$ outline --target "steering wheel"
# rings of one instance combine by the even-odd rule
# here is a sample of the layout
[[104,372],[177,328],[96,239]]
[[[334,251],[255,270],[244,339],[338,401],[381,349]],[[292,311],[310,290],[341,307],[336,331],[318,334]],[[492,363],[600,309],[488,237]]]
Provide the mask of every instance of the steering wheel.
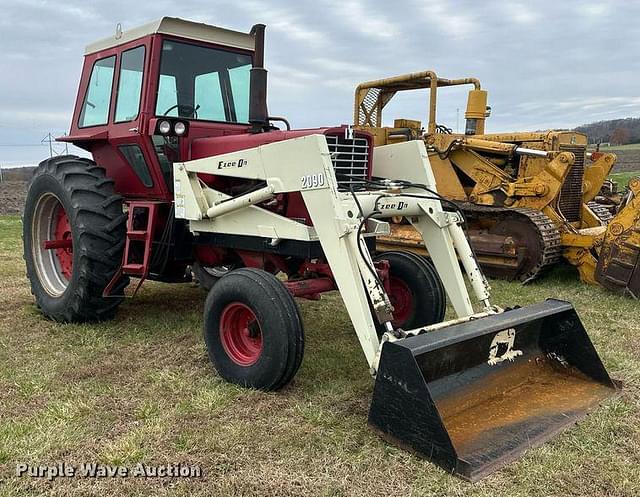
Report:
[[200,105],[194,106],[187,104],[177,104],[170,107],[165,111],[163,115],[166,116],[173,110],[177,108],[178,110],[178,115],[181,117],[191,117],[198,118],[197,111],[200,107]]

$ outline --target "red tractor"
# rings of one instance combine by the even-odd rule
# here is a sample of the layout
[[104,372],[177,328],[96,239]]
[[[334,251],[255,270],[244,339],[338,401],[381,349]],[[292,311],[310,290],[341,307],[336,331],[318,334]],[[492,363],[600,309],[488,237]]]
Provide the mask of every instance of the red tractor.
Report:
[[[285,386],[299,370],[304,348],[303,324],[294,297],[316,299],[326,291],[339,290],[376,383],[369,421],[377,430],[467,478],[476,479],[511,459],[534,443],[543,442],[616,390],[570,303],[550,300],[533,306],[505,311],[489,303],[489,289],[462,230],[463,216],[438,195],[424,142],[417,140],[374,148],[370,134],[344,126],[292,131],[286,119],[269,117],[266,104],[266,71],[263,66],[264,25],[242,33],[168,17],[88,46],[70,133],[61,139],[91,152],[93,160],[70,155],[42,161],[30,184],[24,214],[24,258],[36,303],[45,316],[60,322],[97,321],[113,317],[131,278],[183,283],[191,278],[189,267],[209,293],[205,304],[204,333],[210,358],[222,378],[249,387],[272,390]],[[388,217],[405,216],[420,234],[432,260],[401,252],[375,253],[375,235],[389,232]],[[447,295],[458,319],[443,323]],[[577,386],[583,394],[567,398],[556,391]],[[273,123],[282,121],[287,130],[279,130]],[[505,419],[499,431],[495,419]],[[466,290],[465,272],[472,292]]]

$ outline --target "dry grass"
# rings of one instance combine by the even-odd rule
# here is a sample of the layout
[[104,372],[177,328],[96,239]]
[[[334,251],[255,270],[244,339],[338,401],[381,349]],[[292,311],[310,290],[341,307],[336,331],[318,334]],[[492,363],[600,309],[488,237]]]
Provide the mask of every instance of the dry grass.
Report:
[[[43,320],[32,304],[21,260],[20,225],[18,218],[0,218],[0,495],[229,495],[284,496],[317,495],[332,496],[381,495],[523,496],[590,495],[631,496],[640,495],[640,304],[577,284],[569,271],[557,272],[541,283],[526,287],[495,281],[494,301],[504,304],[527,304],[549,296],[573,300],[612,375],[627,383],[622,397],[608,403],[580,425],[474,486],[452,477],[431,464],[384,443],[365,424],[372,383],[366,365],[339,297],[331,294],[321,302],[300,302],[308,339],[304,363],[294,382],[281,393],[266,393],[243,390],[222,382],[209,365],[201,336],[201,317],[204,295],[190,285],[147,284],[138,298],[123,305],[115,321],[95,326],[60,325]],[[76,464],[89,461],[118,464],[185,462],[203,467],[203,479],[61,479],[50,482],[14,476],[16,463],[52,464],[61,461]]]

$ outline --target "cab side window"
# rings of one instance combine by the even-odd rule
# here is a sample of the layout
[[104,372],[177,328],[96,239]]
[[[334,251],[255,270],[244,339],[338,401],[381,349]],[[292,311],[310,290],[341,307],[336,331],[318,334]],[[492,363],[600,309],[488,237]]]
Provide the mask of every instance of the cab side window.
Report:
[[175,117],[179,117],[178,108],[178,97],[177,92],[176,79],[174,76],[161,74],[160,76],[157,100],[157,106],[156,111],[157,115],[165,115]]
[[79,121],[79,128],[107,124],[108,120],[116,56],[111,56],[106,58],[98,60],[94,63],[82,108]]
[[140,46],[123,52],[121,58],[115,118],[115,123],[130,121],[136,119],[139,113],[145,54],[145,46]]
[[249,104],[250,70],[252,66],[251,64],[247,64],[232,68],[228,70],[231,89],[235,108],[236,120],[238,122],[245,123],[249,122]]
[[212,72],[210,73],[202,74],[195,76],[195,106],[197,109],[197,118],[205,120],[220,121],[226,120],[219,72]]

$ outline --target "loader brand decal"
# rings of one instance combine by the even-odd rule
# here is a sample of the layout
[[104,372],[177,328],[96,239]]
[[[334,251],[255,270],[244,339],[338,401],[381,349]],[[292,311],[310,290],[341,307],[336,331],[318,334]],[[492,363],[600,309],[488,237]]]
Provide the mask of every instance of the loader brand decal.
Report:
[[406,381],[396,378],[390,374],[386,372],[380,372],[383,379],[394,385],[407,393],[412,394],[413,390],[409,388],[409,386]]
[[301,177],[301,189],[305,190],[306,189],[310,189],[319,188],[324,186],[326,182],[324,173],[317,173],[313,174],[305,175]]
[[245,159],[241,158],[236,160],[230,161],[225,161],[223,160],[219,161],[218,165],[218,169],[235,168],[239,168],[246,167],[248,163],[249,162]]
[[402,210],[406,209],[409,205],[407,202],[401,201],[396,202],[394,201],[395,202],[382,203],[382,202],[378,204],[378,209],[383,210],[381,211],[388,210]]
[[490,346],[488,364],[492,366],[497,364],[506,360],[513,361],[517,357],[523,354],[521,350],[517,350],[513,349],[516,331],[513,327],[499,332],[495,335]]

